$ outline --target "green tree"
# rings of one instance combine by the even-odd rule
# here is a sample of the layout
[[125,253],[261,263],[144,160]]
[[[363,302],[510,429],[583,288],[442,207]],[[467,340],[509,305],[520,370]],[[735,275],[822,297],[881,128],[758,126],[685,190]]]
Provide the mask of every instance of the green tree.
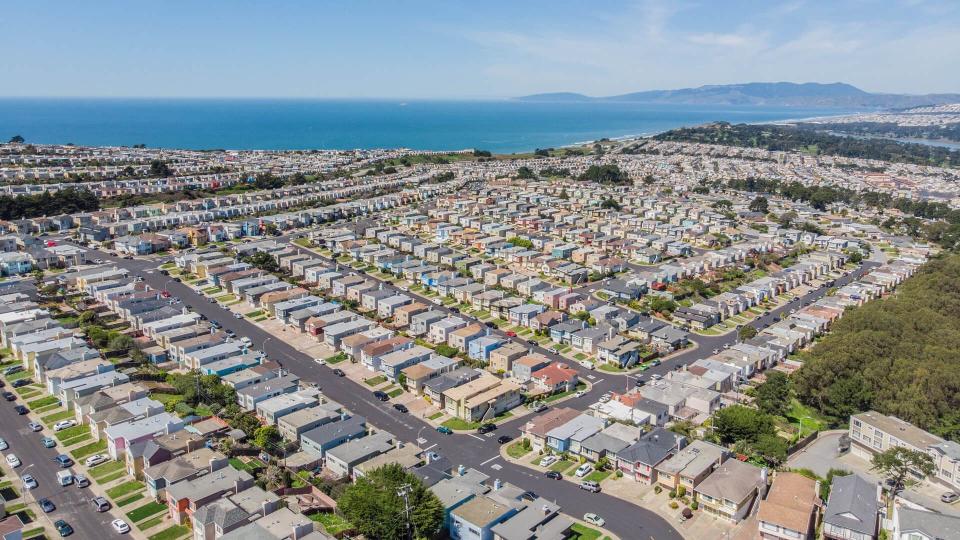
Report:
[[255,432],[253,441],[256,446],[268,452],[276,452],[282,441],[282,437],[276,426],[270,425],[259,427]]
[[733,204],[730,200],[724,199],[720,199],[722,200],[717,201],[711,205],[713,208],[722,211],[732,210]]
[[279,268],[277,261],[273,256],[266,252],[259,251],[246,257],[245,262],[267,272],[277,272]]
[[774,434],[774,425],[772,419],[766,414],[751,408],[740,405],[734,405],[720,409],[714,416],[715,431],[721,441],[728,444],[740,441],[744,441],[752,443],[757,441],[761,434]]
[[[429,538],[438,533],[443,525],[444,509],[437,497],[423,485],[419,478],[408,472],[400,464],[390,464],[378,468],[359,478],[351,485],[345,488],[338,500],[338,507],[345,517],[352,523],[359,533],[373,540],[391,540],[405,538]],[[406,501],[409,507],[409,521],[401,491],[406,493]]]
[[934,461],[929,455],[921,451],[911,449],[901,446],[896,446],[874,455],[871,461],[873,470],[877,471],[886,478],[892,481],[892,492],[895,496],[904,488],[921,481],[935,472],[936,468]]
[[757,335],[757,329],[749,325],[743,325],[738,332],[738,336],[741,341],[749,340]]
[[532,169],[526,166],[520,166],[517,171],[517,179],[532,179],[536,178],[536,176]]
[[752,450],[772,467],[777,467],[785,461],[787,457],[788,444],[786,440],[773,433],[763,433],[757,437],[757,440],[751,444]]
[[451,358],[455,357],[460,350],[456,348],[445,344],[441,344],[436,347],[435,352],[439,355]]
[[750,211],[765,214],[769,211],[769,203],[766,197],[762,196],[756,196],[750,203],[748,207]]
[[95,321],[96,317],[96,313],[92,310],[85,310],[79,315],[78,320],[81,325],[86,325],[91,323]]
[[677,304],[672,300],[658,296],[653,296],[649,298],[648,303],[649,309],[655,312],[670,314],[677,309]]
[[134,342],[132,338],[125,334],[120,334],[110,339],[109,344],[109,349],[116,351],[128,351],[134,347]]
[[790,408],[791,390],[789,377],[783,372],[771,370],[767,372],[766,381],[757,387],[754,395],[757,406],[764,413],[777,416],[785,416]]
[[561,191],[561,193],[559,195],[560,199],[564,200],[568,200],[569,199],[569,195],[564,187]]
[[630,180],[628,175],[620,170],[618,166],[609,164],[603,165],[591,165],[584,173],[580,175],[579,180],[595,182],[601,184],[612,184],[616,185],[623,184],[629,184]]
[[606,209],[611,209],[619,211],[621,209],[621,205],[617,201],[611,197],[607,197],[609,198],[604,199],[601,204],[601,208]]

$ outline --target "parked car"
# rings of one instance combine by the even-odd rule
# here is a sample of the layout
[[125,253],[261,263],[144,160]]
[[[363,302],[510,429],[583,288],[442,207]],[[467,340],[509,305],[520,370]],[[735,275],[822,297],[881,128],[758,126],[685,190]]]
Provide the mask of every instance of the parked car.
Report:
[[476,432],[480,434],[485,434],[493,431],[497,429],[497,425],[490,423],[486,423],[479,426]]
[[5,439],[1,438],[0,439],[0,451],[5,450],[9,448],[9,444],[7,443]]
[[90,484],[89,480],[85,476],[77,473],[74,477],[74,481],[75,485],[79,488],[83,488],[89,486]]
[[436,431],[442,434],[449,435],[453,433],[453,431],[449,428],[445,426],[437,426]]
[[93,498],[91,502],[98,512],[103,512],[108,511],[111,507],[111,503],[104,497],[99,496],[94,498]]
[[74,463],[73,459],[68,456],[64,454],[59,454],[55,459],[58,464],[60,468],[65,468],[70,467]]
[[236,319],[242,319],[243,317],[244,316],[240,313],[234,313],[233,317]]
[[590,464],[584,463],[577,468],[575,472],[575,476],[579,477],[583,477],[592,472],[593,468]]
[[86,459],[84,463],[86,467],[90,467],[106,462],[110,458],[105,454],[96,454],[91,456]]
[[498,444],[504,444],[510,442],[513,438],[508,435],[501,435],[497,440]]
[[558,480],[562,480],[563,478],[562,474],[560,472],[554,471],[547,471],[545,474],[546,477],[551,479]]
[[5,456],[5,461],[6,459],[7,464],[13,468],[17,468],[22,464],[18,457],[15,454],[11,453]]
[[17,405],[14,409],[17,414],[20,415],[26,415],[29,411],[26,406],[21,405]]
[[38,502],[38,504],[44,513],[49,513],[55,510],[56,506],[47,498],[41,498]]
[[36,480],[32,475],[28,474],[24,474],[21,478],[24,488],[30,490],[35,488],[39,485]]
[[483,324],[488,328],[496,328],[496,325],[492,322],[488,321]]
[[389,397],[385,392],[377,390],[373,392],[374,397],[378,400],[384,402],[388,401],[390,399]]
[[17,396],[13,393],[8,391],[4,391],[2,395],[5,400],[8,401],[15,401]]
[[539,466],[544,467],[548,467],[558,461],[557,457],[553,455],[549,455],[542,458],[539,462]]
[[117,533],[122,534],[126,533],[130,531],[130,526],[124,521],[120,519],[116,519],[111,522],[112,527]]
[[4,369],[3,374],[6,376],[8,376],[21,371],[24,369],[22,365],[16,365],[14,366],[8,367]]
[[338,377],[343,377],[345,376],[345,372],[341,369],[340,368],[336,368],[333,370],[333,374]]
[[588,523],[595,526],[599,527],[603,527],[605,524],[605,520],[601,517],[594,513],[585,513],[583,520]]
[[582,481],[578,488],[589,491],[593,493],[597,493],[601,491],[600,485],[594,481]]
[[547,404],[540,402],[535,405],[532,410],[536,413],[542,412],[546,410],[547,410],[548,406]]
[[72,527],[63,519],[60,519],[56,521],[55,520],[54,525],[61,537],[64,537],[72,535],[74,531]]
[[64,420],[56,423],[53,427],[54,431],[57,432],[67,429],[76,425],[76,421],[72,420]]
[[516,332],[512,331],[508,331],[507,330],[506,335],[510,337],[515,337],[517,336]]
[[399,412],[403,413],[407,413],[409,412],[408,408],[404,405],[399,403],[393,404],[393,408]]
[[960,500],[960,494],[953,492],[945,492],[941,497],[941,501],[948,504],[951,504],[959,500]]
[[31,384],[33,381],[29,378],[22,378],[24,379],[19,379],[13,382],[11,386],[14,388],[18,388]]
[[44,437],[41,441],[42,445],[46,448],[53,448],[55,447],[57,443],[55,439],[48,437]]
[[42,431],[43,427],[42,425],[37,422],[29,422],[28,424],[28,428],[33,432],[37,432]]

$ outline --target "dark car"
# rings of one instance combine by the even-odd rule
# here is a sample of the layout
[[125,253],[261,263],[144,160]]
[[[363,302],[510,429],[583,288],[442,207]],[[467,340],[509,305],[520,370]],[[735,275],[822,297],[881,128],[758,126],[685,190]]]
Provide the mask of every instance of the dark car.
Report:
[[529,341],[528,339],[528,344],[532,346],[539,346],[539,344],[536,340],[530,339]]
[[178,282],[178,283],[182,282],[181,278],[177,277],[173,278],[173,281]]
[[511,441],[512,439],[513,438],[508,435],[501,435],[497,440],[498,444],[504,444]]
[[169,271],[167,270],[161,270],[158,272],[162,275],[167,276],[169,275]]
[[491,423],[485,423],[480,426],[476,431],[480,434],[485,434],[496,430],[497,426]]
[[389,396],[384,392],[380,391],[374,391],[373,393],[374,397],[380,401],[384,402],[389,400]]
[[445,426],[438,426],[436,429],[437,432],[445,435],[449,435],[453,433],[453,431],[449,428]]
[[393,405],[394,409],[402,413],[407,413],[409,412],[408,408],[404,405],[399,403],[397,403]]
[[332,373],[338,377],[344,377],[345,375],[344,371],[343,370],[339,368],[335,368]]
[[558,480],[562,480],[563,477],[561,473],[556,471],[547,471],[545,474],[546,477],[552,479]]
[[6,385],[6,383],[2,380],[0,380],[0,388],[4,388]]
[[7,391],[4,391],[2,395],[5,400],[8,401],[15,401],[16,399],[16,395],[11,392]]
[[489,322],[489,321],[484,323],[486,327],[491,328],[496,328],[496,326],[493,322]]
[[26,415],[29,411],[26,406],[21,405],[17,405],[14,410],[16,411],[18,415]]
[[449,307],[449,311],[459,314],[460,312],[460,310],[459,309],[455,307],[451,307],[450,309]]
[[64,520],[61,519],[54,522],[54,525],[61,537],[64,537],[72,535],[74,531],[72,527]]
[[56,509],[55,505],[47,498],[43,498],[38,501],[40,507],[44,513],[50,513]]
[[13,382],[12,385],[13,388],[18,388],[31,384],[33,381],[29,378],[23,378]]

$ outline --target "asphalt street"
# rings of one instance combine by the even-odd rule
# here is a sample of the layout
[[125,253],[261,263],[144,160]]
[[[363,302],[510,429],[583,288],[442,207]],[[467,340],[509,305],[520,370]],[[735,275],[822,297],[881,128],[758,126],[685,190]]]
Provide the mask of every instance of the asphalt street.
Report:
[[[34,503],[44,497],[50,499],[57,508],[49,514],[44,514],[37,504],[31,504],[30,508],[36,515],[36,524],[25,524],[24,531],[42,525],[47,526],[48,534],[57,535],[52,523],[58,519],[66,520],[75,529],[74,538],[86,539],[103,538],[118,538],[122,536],[113,530],[110,524],[114,517],[110,512],[101,513],[96,511],[91,502],[94,495],[89,488],[78,488],[75,484],[60,486],[56,478],[57,471],[62,470],[54,460],[60,452],[59,446],[49,449],[43,447],[41,440],[44,436],[53,436],[52,429],[46,428],[41,432],[31,432],[27,426],[28,416],[18,416],[13,408],[17,402],[0,402],[0,434],[11,447],[2,454],[15,453],[22,463],[7,480],[12,480],[18,492],[22,493],[24,502]],[[31,474],[37,481],[38,487],[25,492],[19,477],[24,474]]]

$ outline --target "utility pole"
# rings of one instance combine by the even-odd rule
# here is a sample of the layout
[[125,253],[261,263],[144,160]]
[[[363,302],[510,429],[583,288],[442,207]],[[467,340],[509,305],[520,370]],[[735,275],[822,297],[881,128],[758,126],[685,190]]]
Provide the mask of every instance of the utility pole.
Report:
[[397,495],[404,498],[405,515],[407,534],[407,539],[412,540],[413,537],[409,515],[410,508],[409,507],[409,494],[411,490],[410,484],[404,484],[398,488]]

